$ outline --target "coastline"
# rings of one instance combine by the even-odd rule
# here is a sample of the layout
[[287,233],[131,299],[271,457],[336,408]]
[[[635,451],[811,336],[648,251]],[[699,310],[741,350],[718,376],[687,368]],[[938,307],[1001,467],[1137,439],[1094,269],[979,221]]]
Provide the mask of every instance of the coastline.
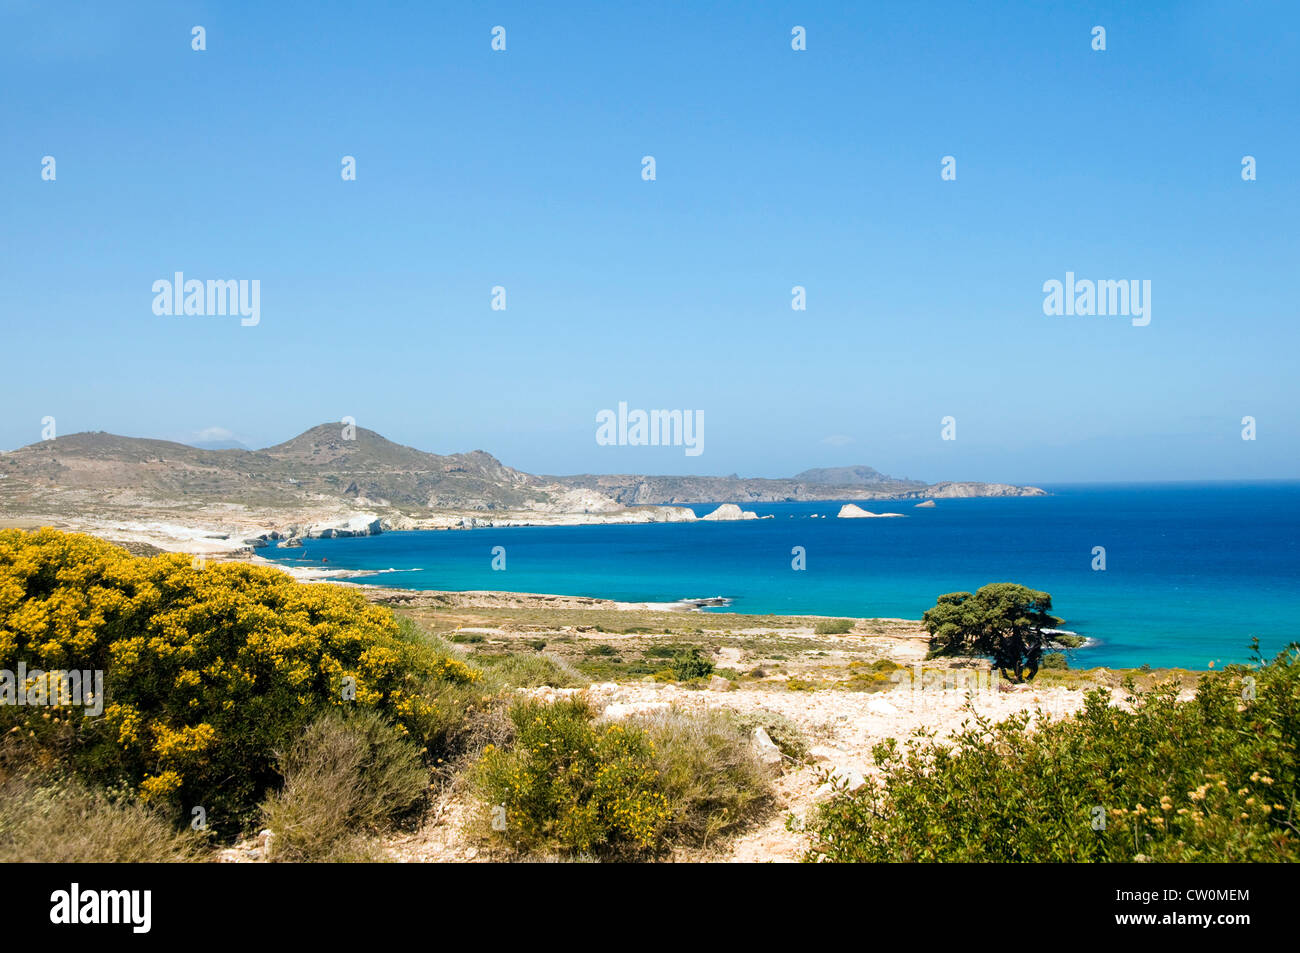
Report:
[[[550,595],[577,595],[638,603],[675,603],[683,597],[733,596],[736,612],[917,619],[943,592],[969,590],[996,580],[1022,582],[1051,593],[1065,624],[1090,640],[1068,656],[1074,665],[1207,667],[1249,660],[1250,637],[1259,633],[1265,654],[1274,655],[1287,634],[1279,620],[1289,555],[1277,545],[1279,530],[1263,514],[1294,499],[1294,492],[1243,496],[1228,488],[1216,493],[1152,492],[1065,494],[1029,501],[992,501],[910,510],[887,504],[873,510],[907,512],[914,519],[834,521],[837,504],[773,506],[757,510],[775,520],[603,530],[598,525],[622,522],[619,514],[519,514],[492,526],[484,536],[430,536],[423,532],[393,532],[388,539],[306,541],[306,550],[270,548],[290,540],[273,537],[297,527],[313,536],[369,536],[404,527],[357,517],[354,509],[322,504],[319,509],[199,504],[183,508],[91,505],[15,513],[11,506],[0,522],[31,528],[49,525],[110,540],[141,556],[164,551],[277,566],[292,578],[354,585],[463,591],[507,589],[515,600]],[[1184,555],[1159,542],[1185,530],[1211,540],[1239,566],[1251,555],[1234,520],[1190,516],[1194,509],[1208,503],[1224,513],[1226,503],[1255,515],[1251,533],[1273,557],[1254,575],[1228,573],[1196,551]],[[1062,545],[1060,533],[1081,521],[1114,521],[1106,542],[1114,557],[1152,539],[1165,566],[1152,583],[1119,561],[1106,573],[1093,573],[1088,548]],[[788,566],[791,544],[807,545],[814,574],[781,573],[770,587],[761,573]],[[511,573],[488,573],[488,548],[501,541],[511,545]],[[464,528],[466,516],[443,513],[415,529]],[[1266,600],[1231,608],[1226,595],[1263,588]],[[709,555],[714,545],[737,547],[734,561]],[[961,541],[968,526],[979,532],[980,546],[968,550]],[[656,566],[655,552],[683,552],[686,557]],[[848,566],[840,550],[867,555]],[[618,564],[600,558],[605,552],[619,554]]]
[[[279,522],[280,526],[300,533],[305,523],[311,535],[285,535],[285,529],[265,529],[250,537],[246,521],[216,527],[193,520],[175,521],[129,521],[89,518],[0,518],[0,528],[36,529],[47,526],[64,531],[86,533],[126,547],[136,555],[170,552],[223,561],[241,561],[278,569],[298,582],[335,584],[363,589],[369,601],[392,606],[418,607],[428,605],[486,608],[605,609],[619,612],[702,613],[705,607],[726,608],[731,602],[726,596],[686,597],[675,600],[630,602],[597,597],[507,590],[437,590],[409,589],[365,581],[370,577],[409,570],[368,570],[299,566],[267,558],[258,551],[292,539],[374,536],[395,529],[413,531],[443,531],[506,527],[543,526],[630,525],[658,522],[705,522],[709,517],[693,517],[689,520],[621,519],[618,514],[557,514],[548,519],[530,520],[518,517],[480,521],[473,517],[445,515],[398,527],[369,513],[341,519],[311,520],[320,513],[309,513],[297,521]],[[886,623],[921,627],[920,620],[885,617],[804,614],[794,615],[726,613],[751,618],[809,619],[850,619],[856,624]],[[728,503],[716,520],[748,520],[755,516]],[[1099,643],[1097,639],[1088,638],[1073,650],[1084,650]],[[253,527],[266,525],[259,519]],[[674,510],[685,507],[661,507]]]
[[[816,513],[813,518],[905,517],[904,513],[875,513],[856,505],[890,503],[918,508],[934,507],[936,499],[1039,497],[1051,495],[1039,487],[948,481],[903,491],[882,493],[867,486],[824,487],[815,495],[750,492],[735,501],[666,495],[661,500],[617,499],[589,486],[548,484],[552,497],[499,508],[479,500],[444,503],[442,509],[414,509],[377,497],[356,496],[349,499],[309,492],[293,502],[230,502],[232,495],[202,501],[140,496],[121,488],[106,491],[29,485],[24,493],[0,497],[0,527],[37,528],[42,526],[94,535],[115,542],[206,556],[249,554],[272,545],[294,545],[306,539],[369,536],[395,531],[428,531],[503,528],[725,522],[774,519],[773,514],[760,515],[744,506],[797,502],[840,506],[835,517]],[[3,488],[18,490],[17,483]]]
[[48,526],[62,531],[87,533],[116,543],[152,546],[160,551],[232,558],[254,555],[257,550],[297,540],[373,536],[394,531],[430,532],[501,528],[613,525],[640,525],[670,522],[686,523],[756,519],[754,514],[727,503],[705,516],[697,516],[688,506],[652,505],[601,512],[531,512],[510,511],[490,518],[458,511],[418,518],[402,515],[381,515],[375,511],[341,510],[337,505],[292,513],[249,510],[237,504],[228,504],[217,517],[194,518],[172,512],[157,514],[157,518],[125,517],[92,517],[40,514],[0,517],[0,528],[35,529]]

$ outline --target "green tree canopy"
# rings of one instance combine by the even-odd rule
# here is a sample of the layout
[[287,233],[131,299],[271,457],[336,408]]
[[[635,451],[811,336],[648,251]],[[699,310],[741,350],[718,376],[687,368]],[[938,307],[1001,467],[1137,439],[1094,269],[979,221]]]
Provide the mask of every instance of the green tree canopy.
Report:
[[981,587],[976,593],[958,592],[941,595],[933,608],[924,613],[923,622],[931,637],[930,657],[961,655],[977,655],[991,657],[1004,676],[1017,682],[1032,678],[1037,673],[1042,652],[1054,640],[1043,630],[1058,627],[1063,620],[1051,614],[1051,594],[1012,583],[997,583]]

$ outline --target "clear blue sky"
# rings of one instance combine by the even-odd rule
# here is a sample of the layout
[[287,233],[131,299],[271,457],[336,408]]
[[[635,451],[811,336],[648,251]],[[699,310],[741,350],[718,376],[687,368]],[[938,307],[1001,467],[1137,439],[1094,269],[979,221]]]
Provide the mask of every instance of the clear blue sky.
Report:
[[[1300,13],[1296,3],[1066,3],[1062,2],[621,4],[0,2],[0,322],[0,448],[39,440],[42,416],[55,416],[60,434],[89,429],[184,440],[214,428],[260,447],[345,415],[400,442],[441,453],[480,448],[530,472],[704,473],[781,476],[814,466],[868,464],[900,476],[1028,482],[1298,477],[1297,280],[1300,275]],[[178,270],[193,278],[261,280],[261,324],[243,328],[236,317],[155,317],[151,283]],[[706,451],[596,445],[595,413],[618,405],[703,410]],[[1042,284],[1066,275],[1152,281],[1152,319],[1044,316]],[[791,286],[807,287],[808,311],[791,311]],[[489,309],[491,286],[507,287],[507,311]],[[957,157],[957,181],[940,181],[942,156]],[[807,27],[807,51],[790,50],[793,25]],[[341,181],[342,156],[357,157],[357,181]],[[1258,181],[1241,180],[1242,156],[1256,156]],[[1239,439],[1244,415],[1258,419],[1258,440]],[[489,49],[495,25],[507,27],[506,53]],[[957,418],[957,441],[939,439],[943,416]],[[1107,28],[1107,51],[1091,50],[1092,26]],[[640,178],[645,154],[657,158],[657,181]],[[206,51],[191,50],[193,25],[206,27]],[[44,155],[56,157],[57,180],[41,181]]]

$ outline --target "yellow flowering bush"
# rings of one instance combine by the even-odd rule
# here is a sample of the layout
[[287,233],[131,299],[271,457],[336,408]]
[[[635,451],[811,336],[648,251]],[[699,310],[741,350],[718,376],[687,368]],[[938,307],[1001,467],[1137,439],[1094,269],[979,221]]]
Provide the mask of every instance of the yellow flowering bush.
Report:
[[643,730],[615,725],[596,727],[586,703],[578,699],[546,704],[534,701],[517,704],[510,712],[516,735],[512,750],[488,746],[476,768],[476,782],[485,800],[495,808],[504,807],[502,838],[517,849],[574,852],[635,852],[657,847],[673,812],[659,788],[649,738]]
[[472,776],[497,841],[520,851],[575,853],[630,857],[656,855],[675,847],[707,847],[766,813],[774,799],[770,778],[745,735],[725,713],[669,710],[612,723],[599,723],[582,697],[552,703],[524,702],[510,710],[516,737],[508,748],[487,747]]
[[419,748],[429,745],[446,724],[436,702],[441,686],[473,684],[480,673],[404,634],[388,610],[368,604],[359,593],[335,586],[299,584],[278,569],[228,562],[196,567],[187,555],[170,554],[143,559],[93,537],[45,529],[35,532],[0,530],[0,669],[103,670],[103,717],[85,717],[79,710],[20,706],[0,705],[0,729],[30,734],[39,745],[66,753],[75,769],[100,782],[131,787],[147,800],[169,804],[179,815],[202,805],[213,827],[234,831],[249,819],[264,791],[276,781],[275,751],[284,750],[314,717],[328,710],[369,709],[389,717]]

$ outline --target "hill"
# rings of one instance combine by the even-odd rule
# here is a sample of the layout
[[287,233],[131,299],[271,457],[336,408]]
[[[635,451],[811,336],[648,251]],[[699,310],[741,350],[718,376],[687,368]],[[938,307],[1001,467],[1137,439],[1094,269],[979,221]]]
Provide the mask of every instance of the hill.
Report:
[[866,486],[888,483],[916,483],[916,481],[900,480],[888,476],[869,466],[854,466],[852,467],[820,468],[806,470],[794,476],[793,480],[807,483],[843,486],[857,485]]
[[88,531],[123,541],[202,549],[237,549],[291,536],[368,534],[391,528],[435,528],[552,523],[688,521],[696,517],[687,509],[664,504],[1042,494],[1041,490],[999,484],[947,483],[932,485],[889,477],[867,466],[809,471],[790,479],[622,475],[538,476],[509,467],[485,451],[440,455],[398,444],[373,431],[327,423],[265,449],[205,449],[174,442],[94,432],[72,434],[0,454],[0,525],[51,525]]
[[561,485],[595,491],[624,505],[673,504],[724,502],[751,503],[881,499],[915,499],[964,497],[1045,495],[1042,489],[995,483],[949,481],[930,485],[920,481],[892,478],[867,466],[806,471],[789,479],[721,477],[615,475],[585,475],[550,478]]
[[368,429],[356,428],[354,439],[344,439],[339,424],[322,424],[280,444],[258,451],[233,449],[209,450],[178,443],[102,433],[79,433],[33,444],[0,456],[0,471],[10,482],[7,497],[18,497],[21,484],[47,489],[98,491],[106,502],[127,502],[134,497],[240,503],[289,508],[317,496],[405,509],[453,508],[476,510],[524,506],[549,499],[536,478],[505,466],[485,451],[440,456],[397,444]]

